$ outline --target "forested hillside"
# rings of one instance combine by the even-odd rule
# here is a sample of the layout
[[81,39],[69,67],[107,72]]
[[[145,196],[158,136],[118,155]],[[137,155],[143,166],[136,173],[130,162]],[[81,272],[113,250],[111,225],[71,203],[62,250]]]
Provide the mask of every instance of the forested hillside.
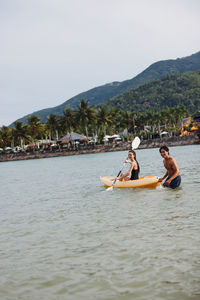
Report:
[[151,110],[155,112],[160,110],[179,105],[184,105],[188,112],[192,113],[200,109],[200,71],[194,72],[188,72],[183,74],[179,74],[167,75],[150,83],[144,85],[134,90],[129,91],[104,103],[104,105],[111,108],[114,107],[122,110],[137,111],[143,112],[141,111]]
[[[42,121],[46,121],[48,115],[52,114],[61,115],[64,108],[70,108],[75,109],[80,102],[81,99],[89,100],[89,104],[92,106],[95,106],[108,100],[131,90],[130,96],[133,92],[132,90],[137,88],[156,79],[168,74],[182,73],[190,71],[200,70],[200,51],[190,56],[173,60],[169,60],[161,61],[154,63],[138,75],[130,80],[126,80],[122,82],[114,82],[94,88],[90,90],[77,95],[74,97],[55,107],[45,109],[34,112],[18,120],[27,123],[27,117],[34,114],[39,117]],[[148,107],[148,100],[147,105]],[[129,104],[126,105],[129,106]]]

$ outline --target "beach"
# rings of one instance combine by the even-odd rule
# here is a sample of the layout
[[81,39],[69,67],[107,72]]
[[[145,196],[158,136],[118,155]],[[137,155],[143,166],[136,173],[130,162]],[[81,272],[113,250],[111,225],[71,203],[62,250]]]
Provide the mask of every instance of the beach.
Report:
[[[48,158],[64,156],[78,155],[85,154],[91,154],[109,152],[129,150],[131,149],[131,141],[125,142],[95,145],[88,146],[81,149],[71,150],[66,150],[62,149],[58,150],[48,150],[29,152],[10,153],[6,154],[0,154],[0,162],[12,161],[21,160],[35,159]],[[159,147],[163,145],[167,145],[171,147],[174,146],[193,145],[200,144],[200,138],[196,135],[186,136],[180,137],[178,136],[161,138],[157,139],[142,140],[139,149],[146,149],[155,148]]]

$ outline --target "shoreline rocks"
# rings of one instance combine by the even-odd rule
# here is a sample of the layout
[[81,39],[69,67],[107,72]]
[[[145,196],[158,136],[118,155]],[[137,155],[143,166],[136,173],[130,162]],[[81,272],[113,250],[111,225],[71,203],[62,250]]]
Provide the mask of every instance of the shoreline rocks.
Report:
[[[41,152],[37,151],[34,152],[20,153],[0,154],[0,162],[14,161],[21,160],[35,159],[46,158],[75,155],[88,154],[92,154],[108,152],[121,151],[130,150],[131,146],[131,142],[123,142],[121,143],[112,144],[104,145],[96,145],[92,147],[89,147],[85,149],[73,150],[61,150]],[[181,137],[177,136],[166,138],[162,138],[146,140],[142,140],[140,145],[138,149],[143,149],[158,148],[163,145],[166,145],[170,147],[176,146],[191,145],[200,144],[200,138],[196,134],[191,136],[185,136]]]

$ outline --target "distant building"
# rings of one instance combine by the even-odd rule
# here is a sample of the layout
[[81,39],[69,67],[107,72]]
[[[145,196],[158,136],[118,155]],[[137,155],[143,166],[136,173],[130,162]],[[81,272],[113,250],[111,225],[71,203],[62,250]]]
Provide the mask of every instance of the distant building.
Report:
[[58,143],[65,144],[69,143],[70,142],[88,142],[88,138],[86,136],[78,134],[79,133],[72,132],[70,133],[69,133],[63,137],[58,140]]
[[184,127],[182,126],[186,126],[186,127],[193,121],[192,117],[186,117],[188,118],[184,118],[180,120],[179,126]]

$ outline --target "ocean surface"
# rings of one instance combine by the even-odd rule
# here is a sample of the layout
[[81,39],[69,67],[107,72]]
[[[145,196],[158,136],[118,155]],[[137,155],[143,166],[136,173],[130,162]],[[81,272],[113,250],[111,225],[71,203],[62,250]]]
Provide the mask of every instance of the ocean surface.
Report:
[[[182,186],[176,190],[162,189],[118,189],[108,192],[99,180],[99,175],[116,176],[127,156],[127,152],[119,152],[95,154],[0,163],[0,299],[5,300],[35,300],[40,299],[47,300],[91,300],[102,299],[106,300],[151,299],[200,300],[200,145],[193,146],[170,147],[170,154],[177,159],[182,177]],[[136,150],[141,169],[141,176],[150,175],[162,176],[166,173],[158,149]]]

